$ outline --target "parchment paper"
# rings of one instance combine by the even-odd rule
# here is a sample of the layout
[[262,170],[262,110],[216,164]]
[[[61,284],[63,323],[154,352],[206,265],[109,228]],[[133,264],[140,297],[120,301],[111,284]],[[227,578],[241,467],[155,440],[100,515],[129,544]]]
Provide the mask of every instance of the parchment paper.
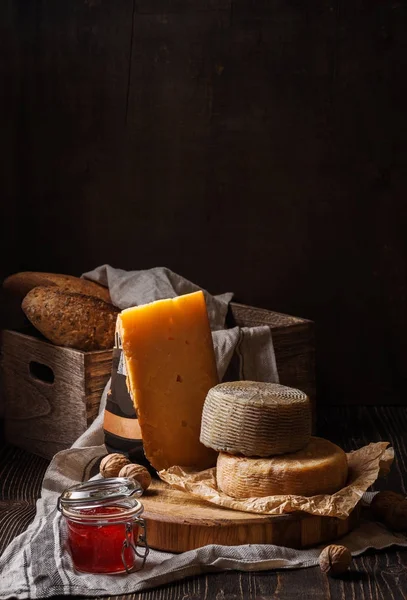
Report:
[[246,512],[263,514],[278,515],[300,511],[321,516],[332,516],[342,519],[347,518],[360,500],[363,494],[379,477],[389,472],[394,456],[394,452],[387,442],[376,442],[368,445],[347,454],[349,473],[346,486],[332,495],[318,495],[310,497],[291,495],[285,495],[239,499],[232,498],[218,489],[216,481],[216,468],[198,472],[189,471],[177,466],[159,472],[160,478],[174,488],[185,491],[205,501],[231,509]]

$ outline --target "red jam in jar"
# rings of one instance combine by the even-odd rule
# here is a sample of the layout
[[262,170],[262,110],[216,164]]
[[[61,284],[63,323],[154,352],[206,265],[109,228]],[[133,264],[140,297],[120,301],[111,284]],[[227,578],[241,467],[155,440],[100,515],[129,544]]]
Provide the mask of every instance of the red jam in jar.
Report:
[[145,535],[145,524],[140,515],[143,511],[143,505],[132,494],[140,495],[142,491],[133,480],[127,480],[131,488],[127,488],[126,478],[111,478],[89,482],[64,491],[59,500],[58,506],[66,520],[68,535],[68,543],[74,567],[81,572],[113,574],[137,570],[143,566],[148,552],[148,547]]

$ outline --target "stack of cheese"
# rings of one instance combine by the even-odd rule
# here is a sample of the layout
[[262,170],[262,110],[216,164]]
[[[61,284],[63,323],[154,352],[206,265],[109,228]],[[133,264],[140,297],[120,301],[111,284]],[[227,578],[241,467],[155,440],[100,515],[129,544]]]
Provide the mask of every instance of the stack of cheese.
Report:
[[317,437],[311,437],[311,409],[308,397],[302,391],[277,384],[246,381],[219,384],[209,390],[203,409],[200,439],[204,445],[219,452],[216,471],[217,483],[220,490],[235,498],[261,497],[277,495],[292,495],[309,496],[334,493],[343,487],[347,479],[348,469],[346,456],[343,450],[327,440]]
[[219,488],[229,495],[237,498],[286,494],[309,495],[334,492],[343,486],[347,477],[347,460],[344,452],[333,444],[320,438],[311,437],[311,412],[309,399],[303,392],[276,384],[253,382],[235,382],[219,384],[211,334],[204,295],[200,291],[174,298],[161,300],[123,310],[118,317],[117,327],[122,341],[128,388],[136,411],[146,457],[156,470],[167,469],[174,465],[200,470],[217,465],[217,479]]

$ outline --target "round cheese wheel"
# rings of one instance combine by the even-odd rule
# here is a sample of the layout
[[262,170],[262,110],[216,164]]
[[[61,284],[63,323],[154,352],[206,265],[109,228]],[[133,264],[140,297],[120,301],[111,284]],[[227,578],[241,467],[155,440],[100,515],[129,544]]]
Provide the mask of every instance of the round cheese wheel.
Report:
[[236,456],[221,452],[218,456],[216,474],[218,488],[226,494],[235,498],[263,497],[277,495],[289,495],[312,496],[322,494],[332,494],[345,486],[348,473],[347,457],[344,451],[330,441],[317,437],[312,437],[306,447],[297,452],[270,458],[252,458],[241,456]]
[[296,451],[304,447],[310,440],[312,422],[310,401],[306,394],[299,390],[278,384],[247,381],[233,381],[219,384],[209,390],[203,408],[201,426],[200,440],[204,445],[219,451],[248,456],[268,456]]

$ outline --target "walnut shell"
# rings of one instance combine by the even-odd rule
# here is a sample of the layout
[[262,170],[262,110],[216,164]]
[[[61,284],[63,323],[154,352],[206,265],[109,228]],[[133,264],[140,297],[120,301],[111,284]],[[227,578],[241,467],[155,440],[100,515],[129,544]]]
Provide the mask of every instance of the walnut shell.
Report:
[[352,558],[350,551],[344,546],[332,544],[323,549],[320,555],[319,560],[321,571],[330,575],[331,576],[336,576],[345,573],[351,564]]
[[103,458],[100,464],[100,474],[106,478],[119,476],[119,473],[122,468],[130,463],[130,461],[125,455],[118,453],[109,454]]
[[376,494],[372,501],[370,506],[373,516],[379,520],[384,520],[387,512],[391,509],[397,504],[401,502],[405,501],[404,496],[395,492],[388,490],[390,491],[383,491]]
[[144,491],[150,486],[151,482],[151,476],[147,469],[143,466],[138,464],[127,464],[121,469],[119,473],[119,477],[125,477],[132,478],[139,482]]
[[404,500],[399,501],[388,507],[384,515],[384,522],[387,527],[391,530],[396,531],[407,531],[407,499],[402,499]]

